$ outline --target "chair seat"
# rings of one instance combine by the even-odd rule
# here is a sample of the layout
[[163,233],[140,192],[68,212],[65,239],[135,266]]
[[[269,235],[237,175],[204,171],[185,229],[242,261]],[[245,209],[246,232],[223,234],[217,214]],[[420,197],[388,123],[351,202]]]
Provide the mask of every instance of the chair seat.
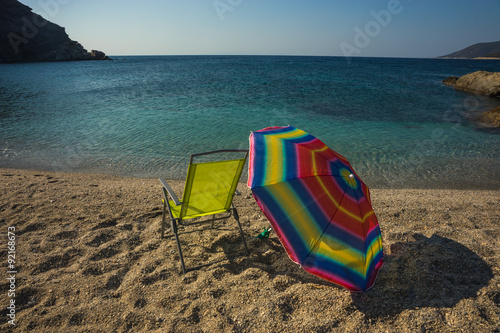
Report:
[[[203,209],[194,205],[188,204],[187,210],[187,214],[183,216],[183,219],[189,219],[199,217],[227,212],[227,210],[223,208],[221,209],[217,209],[209,211],[206,210],[206,206],[213,207],[220,206],[220,203],[216,200],[214,198],[212,203],[208,203],[203,205]],[[169,200],[169,204],[173,217],[177,219],[180,215],[182,205],[177,205],[171,200]]]

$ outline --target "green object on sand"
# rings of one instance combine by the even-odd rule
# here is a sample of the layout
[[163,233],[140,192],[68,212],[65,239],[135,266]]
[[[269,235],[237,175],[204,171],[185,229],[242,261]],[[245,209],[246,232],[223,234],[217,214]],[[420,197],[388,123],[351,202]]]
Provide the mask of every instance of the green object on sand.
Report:
[[263,229],[264,231],[260,233],[260,234],[255,237],[256,238],[262,239],[264,238],[268,238],[270,233],[272,230],[272,228],[266,228],[264,227]]

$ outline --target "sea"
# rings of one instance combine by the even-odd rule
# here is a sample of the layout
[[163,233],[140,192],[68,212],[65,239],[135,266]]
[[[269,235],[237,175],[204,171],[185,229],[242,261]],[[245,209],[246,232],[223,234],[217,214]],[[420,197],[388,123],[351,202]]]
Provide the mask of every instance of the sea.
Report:
[[[500,132],[477,121],[481,112],[500,106],[500,99],[464,93],[443,84],[442,80],[450,76],[459,76],[479,70],[500,72],[500,60],[313,57],[289,56],[115,56],[113,61],[91,61],[11,64],[0,64],[0,167],[71,172],[102,173],[135,177],[184,179],[191,154],[222,149],[249,149],[249,133],[266,127],[290,125],[308,132],[348,159],[356,172],[370,188],[500,189]],[[246,171],[241,180],[246,181]]]

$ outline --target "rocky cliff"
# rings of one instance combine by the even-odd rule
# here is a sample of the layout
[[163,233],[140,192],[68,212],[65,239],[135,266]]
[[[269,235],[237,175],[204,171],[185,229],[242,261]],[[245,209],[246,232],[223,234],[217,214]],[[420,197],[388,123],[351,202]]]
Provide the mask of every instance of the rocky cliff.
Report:
[[103,52],[97,51],[88,52],[84,47],[77,42],[70,39],[63,27],[46,20],[39,15],[33,13],[31,8],[23,4],[16,0],[0,0],[0,63],[21,62],[60,61],[89,60],[100,60],[109,59]]

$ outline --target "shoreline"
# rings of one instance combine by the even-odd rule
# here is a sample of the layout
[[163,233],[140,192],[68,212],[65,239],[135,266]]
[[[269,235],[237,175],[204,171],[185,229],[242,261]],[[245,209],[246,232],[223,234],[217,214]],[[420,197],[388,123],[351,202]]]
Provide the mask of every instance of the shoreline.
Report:
[[[18,171],[23,172],[46,173],[51,173],[83,175],[89,177],[93,175],[98,176],[103,176],[116,177],[126,179],[135,179],[152,180],[157,181],[158,178],[164,178],[167,180],[184,184],[186,178],[180,178],[149,176],[138,176],[116,173],[111,173],[108,171],[86,171],[80,170],[76,171],[68,170],[56,170],[32,167],[0,167],[0,172],[14,172]],[[431,187],[430,183],[428,184],[422,184],[419,186],[401,185],[401,182],[395,182],[391,185],[384,183],[386,185],[379,185],[383,182],[377,182],[377,185],[373,186],[370,181],[366,181],[362,178],[370,190],[446,190],[469,191],[495,191],[500,190],[500,187],[490,183],[487,187],[480,186],[476,187],[467,186],[463,186],[463,182],[452,185],[445,183],[432,182],[433,185],[437,185],[439,187]],[[244,169],[239,184],[243,184],[246,188],[246,169]]]
[[[40,171],[0,168],[0,228],[5,236],[9,227],[15,227],[16,274],[15,291],[15,329],[8,323],[7,308],[1,310],[0,329],[4,332],[37,330],[58,332],[197,331],[205,330],[228,332],[237,330],[249,332],[274,331],[386,331],[419,332],[423,330],[492,332],[500,329],[500,199],[500,190],[394,189],[371,189],[372,204],[381,227],[385,263],[373,288],[368,292],[356,294],[307,273],[289,259],[274,233],[267,239],[254,238],[269,224],[244,183],[238,185],[241,194],[234,199],[251,255],[245,256],[235,221],[218,222],[214,229],[200,227],[203,231],[193,232],[197,227],[183,229],[180,236],[187,265],[210,261],[222,262],[181,275],[175,241],[170,237],[159,239],[162,212],[160,183],[156,179],[123,177],[103,174]],[[179,197],[182,192],[184,180],[168,181]],[[8,282],[3,281],[2,305],[10,300]],[[1,249],[1,259],[7,263],[7,249]]]

